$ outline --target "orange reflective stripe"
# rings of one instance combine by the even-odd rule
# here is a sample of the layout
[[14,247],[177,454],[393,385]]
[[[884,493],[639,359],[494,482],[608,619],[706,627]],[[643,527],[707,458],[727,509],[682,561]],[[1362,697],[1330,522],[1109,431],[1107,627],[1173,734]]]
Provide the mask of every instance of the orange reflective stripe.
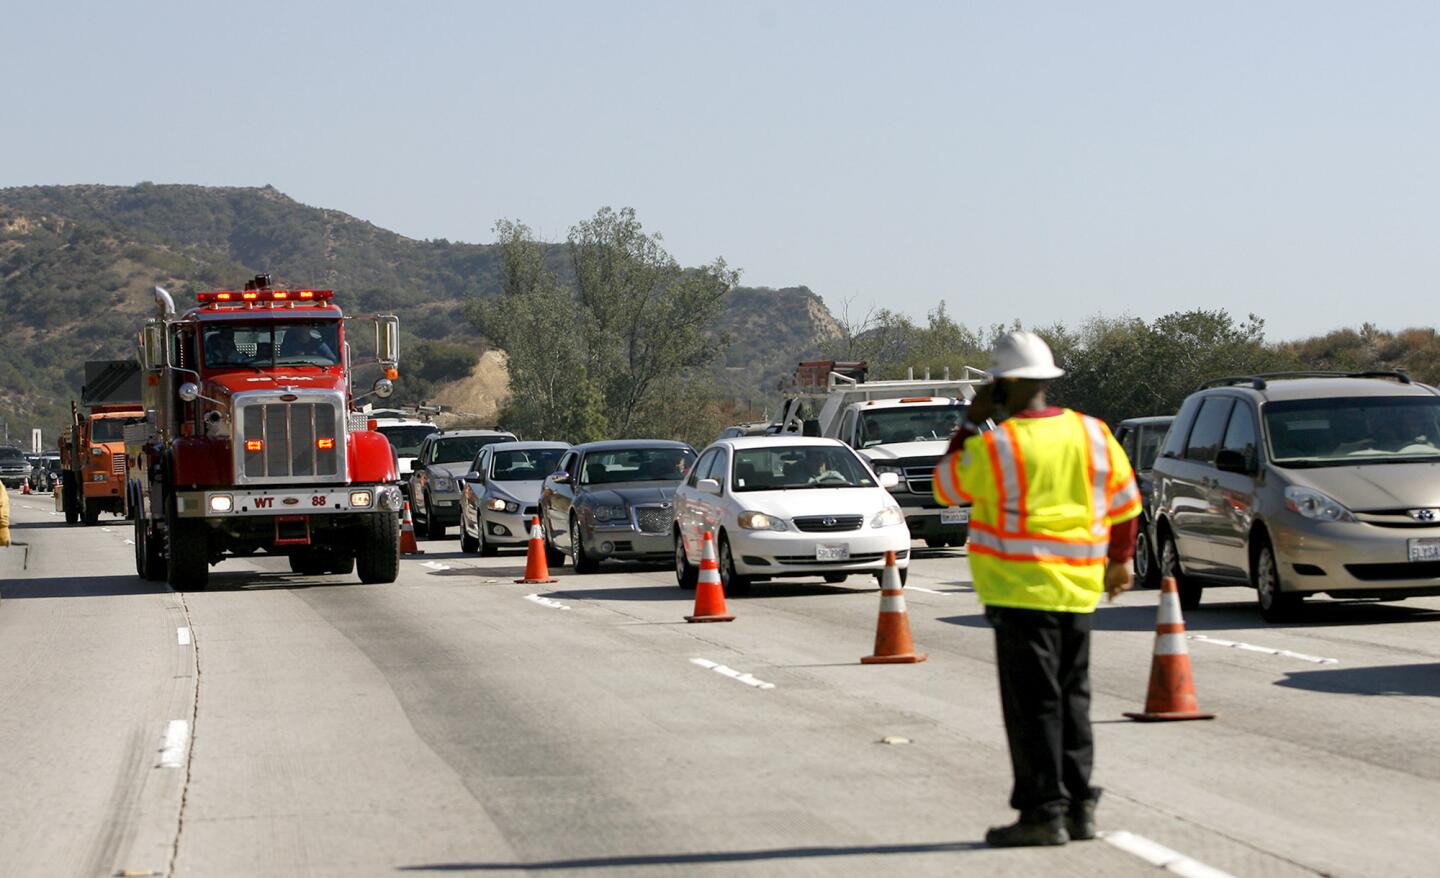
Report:
[[1129,510],[1133,505],[1141,500],[1137,483],[1132,479],[1129,484],[1117,492],[1111,497],[1108,508],[1108,513],[1112,517]]
[[1017,486],[1016,500],[1014,505],[1017,510],[1018,519],[1015,530],[1016,533],[1026,533],[1029,501],[1028,492],[1028,483],[1025,468],[1025,463],[1018,434],[1012,421],[1007,420],[1000,425],[1006,430],[1009,439]]
[[959,473],[963,451],[956,451],[945,455],[937,465],[934,474],[934,492],[937,501],[949,507],[970,499],[968,494],[963,489]]
[[1109,502],[1108,484],[1111,467],[1109,447],[1105,439],[1105,431],[1098,420],[1077,413],[1088,439],[1088,451],[1087,474],[1091,496],[1092,518],[1092,531],[1097,537],[1108,533],[1108,524],[1107,517]]
[[1020,466],[1012,429],[1007,430],[1002,427],[985,434],[988,447],[991,453],[991,464],[996,480],[998,494],[997,505],[1000,517],[998,524],[1001,533],[1020,533],[1024,512],[1025,498],[1019,473]]

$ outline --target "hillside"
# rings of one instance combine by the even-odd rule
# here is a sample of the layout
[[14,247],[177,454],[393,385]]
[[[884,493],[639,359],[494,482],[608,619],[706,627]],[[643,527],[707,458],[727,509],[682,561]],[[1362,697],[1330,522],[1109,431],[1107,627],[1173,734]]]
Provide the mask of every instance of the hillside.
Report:
[[[201,289],[236,285],[257,272],[270,272],[278,282],[332,287],[342,292],[351,311],[388,311],[400,315],[405,350],[422,354],[421,342],[458,345],[478,352],[484,344],[463,316],[468,299],[498,293],[502,280],[494,246],[411,239],[341,212],[301,204],[272,188],[225,188],[144,183],[133,187],[87,185],[0,188],[0,307],[9,318],[7,344],[0,348],[0,413],[14,438],[39,425],[52,437],[79,387],[84,360],[129,355],[138,326],[151,307],[150,288],[159,283],[185,302]],[[735,401],[764,404],[765,390],[800,357],[810,354],[837,329],[819,297],[802,286],[784,289],[740,288],[734,292],[728,312],[715,331],[731,340],[723,368]],[[422,393],[463,399],[473,395],[468,366],[448,393],[435,381],[401,381],[400,397]],[[495,371],[492,359],[474,372]],[[496,378],[484,379],[489,397]]]

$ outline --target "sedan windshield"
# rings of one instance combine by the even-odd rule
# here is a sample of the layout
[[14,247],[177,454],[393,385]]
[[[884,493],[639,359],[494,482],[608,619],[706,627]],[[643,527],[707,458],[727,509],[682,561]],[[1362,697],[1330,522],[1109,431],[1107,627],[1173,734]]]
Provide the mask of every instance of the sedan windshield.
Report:
[[586,455],[579,483],[586,485],[649,481],[678,482],[688,470],[696,455],[687,448],[639,448],[607,451],[595,451]]
[[897,408],[881,409],[865,412],[860,419],[859,447],[868,447],[885,444],[932,440],[948,440],[959,425],[966,409],[961,405],[910,405]]
[[1344,466],[1368,463],[1440,461],[1440,397],[1360,397],[1271,402],[1264,407],[1264,418],[1268,429],[1271,455],[1275,463],[1284,466]]
[[490,477],[493,481],[539,481],[558,469],[558,464],[567,449],[548,449],[516,450],[495,452]]
[[456,437],[436,440],[430,463],[440,464],[472,461],[480,449],[487,445],[515,440],[513,436],[499,434],[487,436],[470,436]]
[[733,488],[735,492],[827,488],[875,487],[876,483],[869,471],[848,448],[830,446],[781,447],[737,450],[734,455]]
[[203,338],[204,363],[209,368],[238,367],[272,367],[278,365],[302,365],[333,366],[339,364],[339,320],[245,324],[213,324],[205,327]]

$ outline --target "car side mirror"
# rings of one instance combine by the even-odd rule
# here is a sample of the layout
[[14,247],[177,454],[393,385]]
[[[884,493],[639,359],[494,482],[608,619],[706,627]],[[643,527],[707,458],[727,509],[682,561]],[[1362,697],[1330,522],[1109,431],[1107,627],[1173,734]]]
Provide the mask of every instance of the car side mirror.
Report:
[[878,475],[879,485],[886,489],[892,489],[896,487],[900,484],[900,478],[898,474],[893,472],[885,472]]
[[1249,461],[1244,453],[1231,449],[1223,449],[1218,452],[1215,461],[1216,468],[1223,472],[1250,474],[1253,470]]
[[549,477],[550,480],[558,484],[567,484],[571,481],[571,477],[569,473],[565,471],[557,471]]
[[480,473],[474,469],[462,475],[462,479],[469,481],[478,481],[480,478]]
[[715,479],[706,478],[698,481],[696,487],[702,493],[718,496],[722,493],[721,484]]

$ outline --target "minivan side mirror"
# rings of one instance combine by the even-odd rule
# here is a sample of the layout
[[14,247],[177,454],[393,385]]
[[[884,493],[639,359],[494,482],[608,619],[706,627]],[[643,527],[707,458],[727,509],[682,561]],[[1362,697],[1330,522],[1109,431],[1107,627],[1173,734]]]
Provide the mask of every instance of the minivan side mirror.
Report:
[[1246,474],[1252,473],[1254,469],[1244,453],[1231,449],[1222,449],[1217,454],[1215,461],[1216,468],[1223,472],[1241,473]]

